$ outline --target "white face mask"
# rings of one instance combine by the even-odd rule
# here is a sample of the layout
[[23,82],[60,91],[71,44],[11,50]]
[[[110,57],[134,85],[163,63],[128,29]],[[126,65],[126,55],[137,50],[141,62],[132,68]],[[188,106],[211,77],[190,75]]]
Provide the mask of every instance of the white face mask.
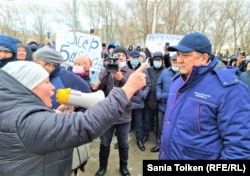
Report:
[[180,71],[179,70],[179,67],[173,66],[172,65],[172,70],[176,72]]
[[79,66],[73,66],[72,72],[76,73],[80,73],[84,72],[84,71],[83,67]]
[[124,62],[119,62],[118,65],[119,63],[119,68],[124,68],[122,67],[126,66],[126,61]]

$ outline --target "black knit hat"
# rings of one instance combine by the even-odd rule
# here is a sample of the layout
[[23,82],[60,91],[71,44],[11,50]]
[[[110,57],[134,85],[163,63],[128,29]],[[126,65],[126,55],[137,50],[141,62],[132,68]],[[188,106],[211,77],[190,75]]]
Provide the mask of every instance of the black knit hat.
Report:
[[127,52],[125,48],[121,47],[118,47],[114,49],[113,54],[116,53],[124,53],[126,56],[127,58]]

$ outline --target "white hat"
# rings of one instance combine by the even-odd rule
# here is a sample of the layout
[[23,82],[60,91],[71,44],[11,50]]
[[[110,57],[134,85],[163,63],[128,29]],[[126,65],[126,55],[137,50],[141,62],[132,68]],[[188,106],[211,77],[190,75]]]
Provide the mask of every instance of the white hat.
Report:
[[49,76],[48,72],[41,66],[40,65],[30,61],[14,61],[8,63],[3,67],[1,69],[13,77],[26,87],[31,90],[34,88],[43,81]]

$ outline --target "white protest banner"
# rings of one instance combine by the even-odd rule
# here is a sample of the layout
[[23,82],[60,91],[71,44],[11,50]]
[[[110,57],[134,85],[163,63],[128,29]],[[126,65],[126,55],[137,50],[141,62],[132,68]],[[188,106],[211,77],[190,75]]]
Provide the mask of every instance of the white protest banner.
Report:
[[170,46],[177,45],[180,40],[181,40],[183,36],[181,35],[165,34],[148,34],[146,38],[146,45],[148,49],[149,49],[151,53],[153,53],[157,51],[163,51],[164,48],[166,43],[169,43]]
[[93,63],[92,67],[99,70],[102,68],[103,62],[101,58],[102,44],[99,37],[95,35],[86,34],[72,30],[73,29],[58,29],[56,33],[56,51],[60,52],[63,55],[64,61],[62,64],[63,67],[67,68],[70,66],[72,66],[75,58],[80,55],[88,56],[93,62]]

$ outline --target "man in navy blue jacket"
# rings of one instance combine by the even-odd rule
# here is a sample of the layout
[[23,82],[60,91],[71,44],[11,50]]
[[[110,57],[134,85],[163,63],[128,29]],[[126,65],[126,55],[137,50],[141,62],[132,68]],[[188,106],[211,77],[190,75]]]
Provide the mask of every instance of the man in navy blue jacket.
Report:
[[168,47],[168,51],[177,51],[177,60],[180,74],[175,77],[171,85],[168,98],[167,107],[165,114],[161,138],[159,159],[176,160],[191,160],[195,159],[200,160],[216,160],[221,159],[223,160],[250,159],[250,92],[247,86],[238,79],[237,68],[218,68],[218,59],[212,55],[212,45],[207,37],[201,33],[195,32],[184,36],[177,46],[172,46]]
[[160,145],[160,138],[162,130],[163,122],[163,120],[166,108],[168,96],[169,94],[169,89],[172,82],[172,80],[174,76],[178,71],[179,70],[177,62],[177,56],[176,54],[171,57],[171,66],[170,66],[162,71],[157,81],[156,86],[156,95],[158,102],[159,100],[158,116],[156,116],[156,135],[157,145],[150,149],[152,150],[149,151],[154,152],[159,152]]

